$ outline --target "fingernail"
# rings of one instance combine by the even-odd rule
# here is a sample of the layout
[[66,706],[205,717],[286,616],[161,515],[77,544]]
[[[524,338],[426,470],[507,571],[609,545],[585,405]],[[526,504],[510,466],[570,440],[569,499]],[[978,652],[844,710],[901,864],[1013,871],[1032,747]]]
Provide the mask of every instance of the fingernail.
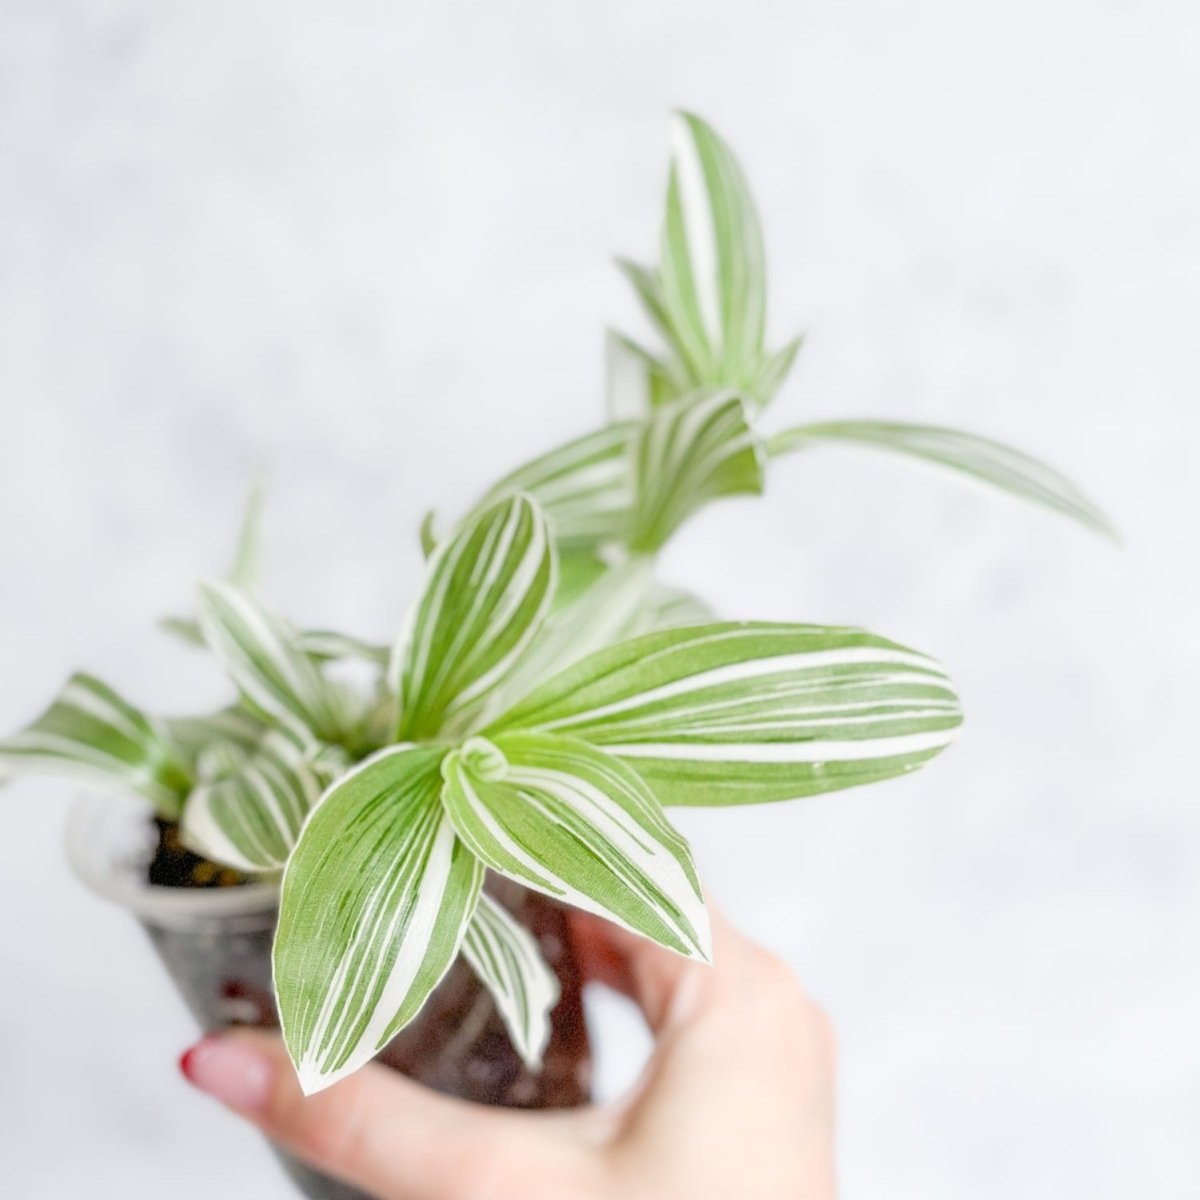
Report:
[[265,1109],[270,1096],[274,1074],[274,1065],[269,1058],[241,1039],[209,1034],[183,1054],[179,1064],[181,1072],[190,1083],[233,1109],[249,1114],[259,1113]]

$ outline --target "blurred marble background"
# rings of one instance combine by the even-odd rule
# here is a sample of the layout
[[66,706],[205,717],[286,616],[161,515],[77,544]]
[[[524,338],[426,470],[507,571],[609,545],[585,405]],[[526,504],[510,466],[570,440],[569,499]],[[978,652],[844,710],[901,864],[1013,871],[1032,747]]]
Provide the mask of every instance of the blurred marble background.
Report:
[[[87,666],[149,704],[169,708],[222,694],[215,671],[155,633],[154,617],[185,606],[195,577],[222,567],[248,481],[269,472],[270,595],[295,618],[388,636],[419,573],[415,527],[426,505],[453,512],[511,461],[595,422],[601,401],[601,327],[636,318],[608,256],[651,253],[664,169],[667,107],[682,103],[711,117],[740,151],[762,205],[771,254],[773,336],[810,335],[775,420],[870,415],[963,424],[1018,443],[1069,470],[1114,514],[1127,539],[1121,552],[1052,518],[883,457],[833,449],[778,464],[767,502],[716,507],[688,528],[669,554],[667,574],[710,595],[726,614],[863,623],[937,653],[958,678],[969,713],[962,742],[930,771],[902,782],[789,807],[684,816],[710,887],[738,922],[787,957],[834,1016],[842,1039],[842,1165],[846,1200],[1183,1197],[1200,1195],[1200,797],[1200,598],[1194,523],[1200,507],[1200,75],[1200,8],[1166,0],[1019,0],[1015,3],[641,3],[108,0],[0,0],[0,727],[23,722],[75,666]],[[0,799],[0,1193],[43,1200],[287,1196],[284,1182],[258,1140],[180,1083],[173,1063],[192,1031],[136,927],[71,881],[60,854],[65,790],[23,782]],[[645,1044],[628,1014],[604,1004],[601,1045],[607,1089],[630,1075]]]

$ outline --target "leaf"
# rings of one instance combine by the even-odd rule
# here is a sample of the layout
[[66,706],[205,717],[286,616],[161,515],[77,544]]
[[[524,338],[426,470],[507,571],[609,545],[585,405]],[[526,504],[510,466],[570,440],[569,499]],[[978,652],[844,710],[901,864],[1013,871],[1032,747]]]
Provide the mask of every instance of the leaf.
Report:
[[438,541],[435,527],[437,519],[435,510],[431,509],[426,511],[419,528],[419,539],[422,552],[426,560],[431,557]]
[[439,546],[430,562],[423,591],[411,611],[394,657],[390,676],[400,699],[401,738],[419,739],[464,728],[538,631],[555,593],[555,563],[544,516],[531,498],[519,494],[499,502],[464,524],[457,533]]
[[632,764],[664,805],[726,805],[793,799],[911,772],[949,744],[961,720],[957,698],[940,667],[927,657],[861,630],[794,625],[722,623],[653,633],[596,653],[546,682],[483,732],[500,746],[510,730],[530,730],[582,739]]
[[586,549],[560,550],[558,554],[558,583],[551,610],[567,606],[609,570],[608,564],[592,550]]
[[253,590],[260,584],[263,571],[263,548],[262,515],[265,489],[261,478],[252,487],[247,502],[235,547],[234,555],[227,578],[230,583],[247,590]]
[[559,548],[588,548],[624,537],[632,498],[629,447],[635,424],[619,422],[569,442],[534,459],[503,478],[488,493],[476,512],[514,493],[526,493],[535,499],[543,508]]
[[608,330],[606,340],[606,405],[609,419],[615,422],[644,419],[657,405],[677,396],[684,388],[672,375],[668,365],[624,335]]
[[216,773],[200,782],[187,798],[181,823],[181,835],[185,844],[212,860],[250,872],[281,870],[299,835],[303,821],[320,796],[321,786],[316,772],[299,749],[285,737],[276,733],[267,735],[251,755],[236,750],[234,755],[223,755]]
[[710,499],[736,494],[761,494],[764,484],[762,450],[746,418],[745,405],[736,393],[725,391],[685,397],[658,408],[640,430],[634,449],[635,500],[630,525],[629,546],[636,551],[658,550],[686,518]]
[[[618,268],[632,286],[647,315],[657,330],[686,365],[686,357],[678,341],[665,305],[660,278],[657,271],[643,266],[624,258],[617,258],[615,262]],[[688,378],[691,383],[700,382],[694,378]]]
[[337,741],[348,720],[341,697],[302,647],[294,630],[279,618],[265,609],[253,596],[232,584],[204,581],[199,588],[199,620],[207,643],[225,666],[241,691],[255,706],[298,732],[309,732],[324,740]]
[[663,305],[673,332],[698,383],[740,386],[748,383],[761,357],[766,305],[766,275],[763,242],[757,212],[740,166],[729,147],[706,122],[691,113],[677,113],[673,129],[673,152],[661,240],[660,275]]
[[625,639],[654,631],[700,624],[710,624],[716,621],[715,615],[710,607],[696,595],[686,590],[668,585],[656,584],[650,591],[642,605],[638,615],[625,631]]
[[172,742],[190,762],[195,762],[210,744],[231,744],[245,753],[254,750],[268,730],[262,721],[244,709],[232,706],[214,713],[196,717],[173,717],[164,719],[163,724]]
[[484,870],[455,836],[452,824],[439,803],[441,751],[432,747],[398,746],[376,753],[336,783],[311,813],[285,870],[274,954],[275,985],[285,1040],[305,1094],[316,1092],[357,1069],[384,1047],[417,1013],[456,956],[479,895]]
[[790,372],[804,341],[803,336],[798,336],[789,342],[779,351],[766,357],[760,362],[752,382],[747,389],[760,409],[764,408],[772,399]]
[[530,1071],[540,1071],[545,1048],[551,1035],[550,1013],[559,1000],[560,989],[557,977],[545,961],[532,934],[501,905],[482,892],[462,944],[463,956],[490,992],[514,1046]]
[[856,443],[917,458],[959,471],[1025,500],[1055,510],[1112,539],[1120,539],[1110,519],[1064,475],[1041,462],[1005,444],[962,431],[941,427],[878,421],[845,421],[817,423],[798,427],[775,434],[767,443],[768,454],[775,456],[830,441]]
[[533,889],[610,919],[685,956],[710,959],[711,943],[707,914],[687,843],[669,824],[652,794],[634,771],[611,756],[574,738],[513,732],[490,741],[475,737],[445,758],[443,802],[462,840],[485,865]]
[[390,651],[386,646],[375,644],[353,636],[330,630],[303,630],[296,633],[295,640],[297,647],[312,658],[321,661],[356,659],[383,665],[389,661]]
[[0,742],[0,774],[42,774],[80,781],[92,787],[145,797],[167,820],[177,816],[192,779],[163,726],[130,704],[100,680],[84,673],[73,675],[47,710],[26,728]]
[[638,558],[608,570],[596,579],[573,600],[550,614],[537,635],[509,672],[488,707],[490,712],[496,713],[530,691],[533,687],[567,665],[644,628],[643,606],[654,586],[650,561]]

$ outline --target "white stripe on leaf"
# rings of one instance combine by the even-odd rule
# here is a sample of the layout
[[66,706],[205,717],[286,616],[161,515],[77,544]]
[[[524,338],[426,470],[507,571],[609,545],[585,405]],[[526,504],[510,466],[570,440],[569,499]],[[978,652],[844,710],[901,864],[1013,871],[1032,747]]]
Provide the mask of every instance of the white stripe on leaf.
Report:
[[737,494],[761,494],[764,485],[762,448],[748,422],[744,403],[736,393],[726,391],[687,396],[659,407],[641,427],[634,448],[635,500],[630,522],[629,545],[639,551],[659,550],[685,519],[710,499]]
[[304,1091],[310,1095],[354,1071],[381,1050],[418,1012],[456,956],[477,903],[484,868],[460,842],[439,801],[441,751],[432,747],[396,746],[373,755],[331,787],[311,813],[285,870],[274,954],[275,983],[285,1040]]
[[758,367],[762,350],[766,296],[765,258],[758,216],[740,167],[729,147],[709,125],[691,113],[678,113],[673,128],[673,151],[661,240],[660,280],[664,307],[676,341],[697,383],[747,386]]
[[559,548],[586,548],[621,539],[625,531],[633,491],[628,447],[636,425],[628,422],[613,424],[558,447],[526,463],[499,481],[476,508],[475,513],[516,492],[530,495],[542,506]]
[[554,597],[556,572],[546,521],[538,506],[527,496],[517,494],[494,505],[468,521],[436,550],[428,568],[424,588],[410,612],[389,673],[400,700],[402,736],[415,739],[464,730],[538,631]]
[[207,581],[199,586],[199,619],[206,641],[227,669],[240,690],[254,705],[299,733],[311,733],[322,739],[336,740],[344,731],[349,719],[337,688],[326,680],[317,664],[301,647],[297,633],[281,619],[265,609],[257,599],[244,590],[225,582]]
[[554,676],[492,725],[488,738],[516,729],[533,729],[582,739],[630,762],[665,805],[739,804],[796,798],[903,774],[926,762],[951,741],[961,721],[957,697],[939,665],[924,656],[860,630],[809,626],[722,623],[675,629],[646,635],[599,652]]
[[503,778],[480,779],[463,754],[451,753],[443,763],[443,801],[461,838],[486,865],[528,887],[610,919],[685,956],[708,960],[712,954],[708,918],[688,844],[667,820],[655,798],[635,771],[614,757],[573,738],[515,732],[494,739],[509,766]]
[[208,749],[204,761],[219,764],[188,796],[181,822],[181,839],[191,848],[214,861],[250,872],[281,870],[298,837],[305,818],[322,792],[319,778],[308,758],[286,736],[271,732],[250,755],[232,746],[223,753],[215,753],[220,744]]
[[532,934],[499,903],[482,893],[462,943],[462,954],[490,993],[504,1022],[514,1046],[529,1069],[538,1072],[551,1033],[550,1012],[558,1002],[560,989],[557,977],[545,961]]

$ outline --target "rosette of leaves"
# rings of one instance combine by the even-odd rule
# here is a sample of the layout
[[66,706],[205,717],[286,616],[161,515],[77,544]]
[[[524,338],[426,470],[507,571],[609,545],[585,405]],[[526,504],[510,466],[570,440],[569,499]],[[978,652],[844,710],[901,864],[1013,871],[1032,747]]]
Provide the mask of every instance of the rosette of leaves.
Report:
[[561,548],[586,563],[587,555],[603,545],[652,554],[699,507],[722,496],[761,494],[770,459],[837,442],[892,452],[949,469],[1065,515],[1098,532],[1116,536],[1105,514],[1064,475],[1010,446],[960,430],[879,420],[822,420],[769,433],[762,426],[763,415],[789,373],[802,345],[799,336],[774,349],[766,339],[767,272],[759,215],[741,167],[726,142],[702,119],[685,111],[674,116],[672,154],[660,231],[658,261],[651,266],[618,259],[656,335],[656,346],[610,330],[607,341],[607,426],[534,459],[497,483],[486,502],[510,490],[525,490],[544,503]]
[[370,1059],[414,1016],[460,952],[490,990],[519,1051],[535,1065],[544,1047],[557,986],[529,933],[481,889],[488,870],[567,903],[602,915],[680,954],[706,961],[711,953],[707,913],[690,849],[666,815],[673,805],[741,805],[791,799],[888,778],[916,769],[948,745],[961,721],[957,698],[940,667],[922,655],[860,630],[799,625],[714,622],[659,629],[600,648],[559,671],[542,662],[558,581],[558,554],[539,504],[516,493],[471,516],[432,555],[423,585],[376,685],[354,693],[335,681],[301,634],[271,612],[246,588],[227,580],[201,586],[198,629],[239,688],[240,702],[213,717],[176,721],[150,719],[95,680],[77,677],[38,721],[0,746],[0,760],[11,769],[49,769],[145,796],[212,859],[266,872],[283,869],[274,976],[284,1035],[304,1089],[317,1091]]

